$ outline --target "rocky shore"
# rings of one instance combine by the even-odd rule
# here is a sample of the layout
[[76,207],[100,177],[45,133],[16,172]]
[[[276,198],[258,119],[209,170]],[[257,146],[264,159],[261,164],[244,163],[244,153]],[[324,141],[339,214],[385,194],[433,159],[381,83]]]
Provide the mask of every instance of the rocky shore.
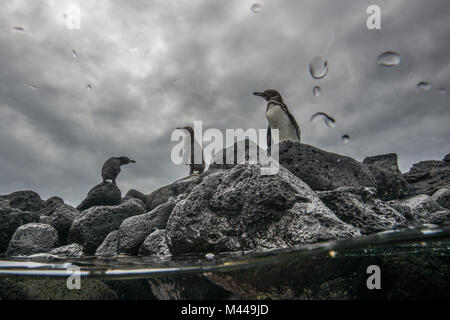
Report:
[[[105,182],[93,187],[82,202],[75,209],[56,196],[43,201],[34,191],[19,191],[0,197],[0,253],[9,256],[26,256],[41,253],[70,257],[89,255],[105,256],[118,254],[175,256],[192,253],[199,254],[239,251],[261,251],[329,240],[351,238],[387,230],[421,226],[425,224],[447,224],[450,218],[450,154],[442,160],[424,161],[414,164],[409,172],[402,174],[398,168],[396,154],[390,154],[368,157],[362,162],[304,144],[285,142],[280,144],[280,169],[276,175],[262,175],[259,164],[240,163],[226,168],[214,166],[199,176],[190,176],[158,189],[149,194],[130,189],[124,197],[115,184]],[[241,297],[252,297],[241,290],[233,290],[232,283],[241,281],[239,277],[227,280],[224,285],[225,274],[211,275],[211,280]],[[294,298],[320,297],[327,295],[325,289],[317,293],[299,293],[292,289]],[[290,296],[271,292],[263,288],[255,288],[254,292],[258,291],[273,298]],[[151,280],[152,288],[165,281]],[[161,288],[152,290],[164,296],[170,293],[161,293]]]

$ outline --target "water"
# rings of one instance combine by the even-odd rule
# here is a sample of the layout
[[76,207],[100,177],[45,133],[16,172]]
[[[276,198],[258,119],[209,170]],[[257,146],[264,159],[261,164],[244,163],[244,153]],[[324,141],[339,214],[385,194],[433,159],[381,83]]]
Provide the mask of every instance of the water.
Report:
[[260,13],[262,10],[262,6],[260,4],[256,3],[251,6],[251,11],[254,13]]
[[330,127],[335,127],[336,120],[334,118],[327,114],[323,112],[317,112],[311,117],[310,121],[312,122],[317,120],[318,119],[322,119],[327,126]]
[[342,136],[342,141],[344,144],[348,144],[350,140],[350,136],[347,134],[346,134]]
[[422,81],[417,84],[417,86],[418,88],[424,91],[429,91],[432,87],[431,83],[426,81]]
[[327,74],[329,69],[328,64],[328,62],[322,57],[314,57],[311,61],[309,66],[309,70],[311,75],[314,79],[320,79],[324,78]]
[[315,97],[319,97],[321,94],[321,88],[319,86],[315,86],[313,89],[313,94]]
[[400,64],[401,62],[401,58],[398,54],[398,53],[392,51],[388,51],[383,53],[378,57],[378,64],[389,67],[396,66]]
[[291,263],[291,262],[308,261],[329,256],[333,258],[339,257],[370,256],[387,256],[399,254],[410,254],[419,255],[426,252],[441,256],[450,256],[450,225],[440,227],[417,229],[391,230],[351,239],[345,239],[323,242],[261,252],[236,252],[200,255],[186,255],[175,258],[165,258],[154,256],[142,257],[121,255],[110,257],[57,258],[49,256],[22,257],[10,258],[4,257],[0,259],[0,276],[25,276],[33,278],[46,277],[67,277],[67,268],[73,265],[79,266],[82,277],[100,279],[131,279],[154,278],[162,275],[169,276],[183,274],[237,271],[243,269],[250,269],[260,266]]

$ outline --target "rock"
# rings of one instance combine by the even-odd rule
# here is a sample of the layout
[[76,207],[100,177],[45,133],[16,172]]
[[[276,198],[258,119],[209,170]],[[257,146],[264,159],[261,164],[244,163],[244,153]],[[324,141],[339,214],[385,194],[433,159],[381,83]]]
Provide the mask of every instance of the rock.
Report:
[[78,244],[75,243],[56,248],[51,250],[49,253],[53,255],[67,257],[81,257],[83,254],[83,247]]
[[131,199],[117,206],[99,206],[93,207],[85,211],[82,216],[76,219],[71,226],[69,240],[82,245],[87,253],[94,254],[98,247],[109,233],[119,228],[120,224],[127,218],[136,215],[144,214],[144,208],[139,204],[140,200]]
[[385,154],[381,155],[366,157],[363,161],[364,164],[373,165],[377,166],[379,168],[395,173],[401,174],[401,172],[398,167],[398,163],[397,154],[393,153],[388,153],[390,154]]
[[113,256],[118,254],[118,230],[115,230],[110,233],[107,236],[102,243],[97,249],[95,253],[96,256]]
[[30,223],[19,227],[15,232],[8,247],[7,254],[10,255],[30,255],[38,253],[47,253],[58,244],[58,232],[51,226],[46,224]]
[[413,190],[410,194],[415,195],[424,194],[431,195],[441,188],[445,188],[450,189],[450,162],[447,160],[450,159],[450,153],[441,161],[432,160],[422,161],[413,165],[409,172],[403,175],[407,181],[411,184]]
[[184,275],[169,277],[160,277],[148,280],[154,295],[158,300],[213,300],[224,299],[230,296],[230,293],[210,281],[200,274],[187,274],[189,275]]
[[450,189],[439,189],[439,190],[435,192],[432,196],[432,199],[438,203],[443,207],[447,209],[450,209]]
[[81,290],[67,290],[67,277],[61,277],[64,279],[46,278],[32,279],[10,278],[1,277],[0,280],[0,298],[8,300],[117,300],[118,296],[112,289],[103,282],[99,280],[94,280],[87,278],[82,278],[81,283]]
[[121,193],[117,185],[109,182],[102,182],[91,189],[88,193],[87,197],[77,206],[77,210],[82,211],[90,208],[94,206],[111,206],[120,204],[121,200]]
[[362,187],[357,188],[353,187],[340,187],[331,191],[316,192],[325,205],[333,211],[339,219],[348,224],[357,227],[361,234],[368,234],[382,231],[395,229],[407,226],[407,219],[400,213],[384,202],[378,199],[368,190]]
[[431,213],[428,219],[427,218],[428,223],[432,224],[441,225],[445,224],[450,223],[450,210],[446,209],[447,210],[442,210]]
[[14,192],[6,196],[7,199],[9,199],[9,204],[11,208],[15,208],[24,211],[31,211],[35,212],[40,210],[43,203],[42,199],[40,197],[36,192],[27,190],[29,191],[20,191]]
[[170,256],[170,252],[167,244],[166,237],[166,230],[156,230],[149,235],[145,240],[141,246],[139,250],[139,254],[145,256],[155,255],[162,256]]
[[166,227],[167,221],[175,205],[174,201],[170,201],[160,205],[148,213],[131,217],[123,221],[119,228],[119,252],[123,253],[136,254],[139,248],[147,237],[151,233],[158,229],[165,229]]
[[11,238],[18,227],[22,224],[22,220],[20,214],[20,210],[10,208],[8,204],[5,206],[0,206],[0,254],[6,251]]
[[39,221],[39,223],[44,224],[52,225],[51,224],[51,220],[49,216],[40,216]]
[[410,208],[412,217],[425,224],[428,223],[433,223],[432,220],[436,222],[436,219],[442,219],[443,213],[433,217],[432,213],[433,214],[440,211],[445,211],[445,208],[441,207],[437,202],[427,195],[418,195],[411,198],[403,200],[402,204]]
[[39,216],[48,216],[54,213],[56,209],[63,205],[64,205],[64,201],[61,198],[57,197],[52,197],[43,202],[43,203],[39,212]]
[[21,211],[19,209],[19,215],[22,221],[22,224],[34,223],[38,223],[40,218],[39,213],[39,212]]
[[408,195],[409,195],[411,187],[403,176],[398,168],[397,161],[397,155],[393,153],[389,154],[381,155],[365,158],[363,161],[368,167],[375,178],[377,185],[377,194],[379,198],[386,201],[403,198]]
[[167,238],[171,253],[175,255],[187,253],[215,253],[227,251],[254,250],[261,250],[291,246],[299,244],[359,236],[360,234],[355,228],[346,224],[337,218],[334,213],[323,204],[318,197],[305,183],[281,166],[276,175],[261,175],[261,167],[257,165],[238,165],[228,170],[209,170],[202,174],[200,178],[187,197],[177,203],[167,223]]
[[132,189],[130,190],[129,190],[125,196],[125,198],[135,198],[140,200],[145,204],[147,201],[147,196],[144,194],[136,190]]
[[323,191],[332,190],[342,186],[355,187],[361,186],[370,187],[376,187],[376,182],[374,177],[367,166],[349,157],[324,151],[309,145],[287,141],[279,143],[279,163],[303,181],[314,190]]
[[175,197],[181,194],[186,191],[191,184],[196,180],[198,176],[194,175],[188,177],[184,179],[179,180],[169,185],[167,185],[156,190],[148,196],[146,201],[145,206],[146,211],[150,211],[152,210],[161,204],[167,202],[170,198]]
[[60,243],[62,244],[66,243],[72,223],[79,217],[80,217],[80,213],[73,207],[64,203],[63,205],[58,207],[52,214],[43,220],[48,224],[52,226],[58,231]]

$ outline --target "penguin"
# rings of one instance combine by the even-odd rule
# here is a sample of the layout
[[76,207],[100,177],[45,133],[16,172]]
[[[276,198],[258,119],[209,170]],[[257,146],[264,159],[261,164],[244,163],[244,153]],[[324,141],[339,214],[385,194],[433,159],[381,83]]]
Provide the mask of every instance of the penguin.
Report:
[[103,181],[104,183],[107,179],[112,180],[112,183],[116,184],[116,179],[118,175],[121,171],[121,166],[124,165],[131,163],[136,163],[136,161],[124,156],[120,156],[122,157],[112,157],[105,161],[104,165],[103,165],[101,174],[102,174]]
[[[177,127],[177,129],[184,130],[188,133],[186,135],[184,138],[184,149],[190,157],[187,163],[190,168],[190,174],[192,174],[196,171],[200,174],[204,173],[205,167],[204,156],[202,148],[195,138],[193,129],[189,126],[184,127]],[[196,150],[200,150],[201,154],[201,158],[202,164],[196,164],[194,160],[195,159],[194,155],[194,151],[198,151]],[[193,148],[195,144],[195,149]],[[188,137],[189,134],[189,139]]]
[[253,92],[254,95],[262,97],[268,102],[266,111],[266,115],[269,125],[267,135],[267,145],[269,149],[271,145],[271,129],[279,129],[279,142],[286,141],[300,142],[301,136],[301,132],[296,120],[287,107],[278,91],[270,89],[263,92]]

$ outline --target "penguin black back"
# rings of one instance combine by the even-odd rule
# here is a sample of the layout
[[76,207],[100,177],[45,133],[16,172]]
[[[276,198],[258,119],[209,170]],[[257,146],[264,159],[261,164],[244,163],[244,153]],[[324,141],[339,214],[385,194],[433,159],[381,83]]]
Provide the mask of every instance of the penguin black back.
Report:
[[119,157],[112,157],[105,161],[105,162],[102,168],[102,173],[101,171],[103,182],[107,180],[111,180],[115,185],[118,174],[121,172],[121,166],[124,165],[131,163],[135,163],[137,161],[132,160],[127,157],[123,156]]

